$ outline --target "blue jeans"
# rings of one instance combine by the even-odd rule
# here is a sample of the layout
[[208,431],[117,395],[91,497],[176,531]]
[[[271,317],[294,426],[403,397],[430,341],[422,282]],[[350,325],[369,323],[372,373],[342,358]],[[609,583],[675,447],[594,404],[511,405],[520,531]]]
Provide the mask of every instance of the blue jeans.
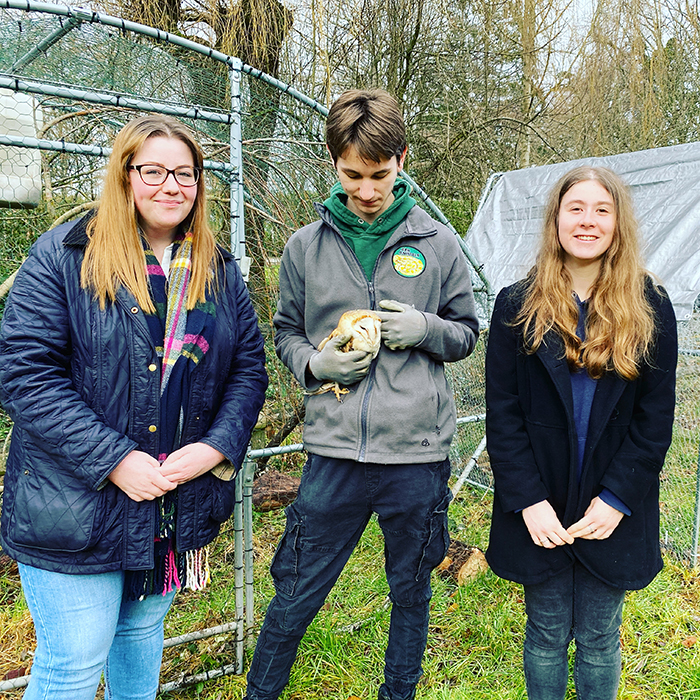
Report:
[[614,700],[617,696],[621,668],[620,629],[625,591],[610,587],[593,576],[576,561],[572,568],[551,578],[543,583],[524,587],[527,619],[524,653],[524,666],[528,700],[563,700],[566,692],[568,673],[568,646],[573,638],[576,643],[574,678],[578,700]]
[[153,700],[157,693],[163,645],[163,621],[175,594],[149,596],[140,601],[129,601],[124,596],[124,571],[91,575],[67,575],[19,564],[23,592],[33,619],[37,637],[37,647],[24,700],[94,700],[103,669],[105,677],[105,699],[110,700]]
[[427,641],[431,571],[443,560],[448,545],[447,510],[451,495],[447,484],[450,473],[449,461],[427,464],[381,465],[334,459],[310,454],[305,466],[297,499],[287,510],[287,525],[271,566],[276,593],[268,608],[248,675],[247,699],[252,700],[276,700],[286,684],[302,637],[333,586],[358,542],[373,513],[377,513],[385,542],[385,567],[393,605],[381,692],[390,700],[411,700],[422,672],[421,662]]

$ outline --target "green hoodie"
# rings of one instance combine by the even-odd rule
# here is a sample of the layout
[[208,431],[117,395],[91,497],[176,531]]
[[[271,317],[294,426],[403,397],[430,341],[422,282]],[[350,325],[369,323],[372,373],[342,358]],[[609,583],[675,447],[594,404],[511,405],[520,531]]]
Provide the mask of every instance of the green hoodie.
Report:
[[392,191],[395,199],[388,208],[370,224],[349,210],[346,205],[347,195],[338,181],[331,189],[330,196],[323,202],[344,238],[353,250],[359,261],[368,280],[370,280],[377,259],[391,235],[417,202],[410,196],[411,184],[398,177]]

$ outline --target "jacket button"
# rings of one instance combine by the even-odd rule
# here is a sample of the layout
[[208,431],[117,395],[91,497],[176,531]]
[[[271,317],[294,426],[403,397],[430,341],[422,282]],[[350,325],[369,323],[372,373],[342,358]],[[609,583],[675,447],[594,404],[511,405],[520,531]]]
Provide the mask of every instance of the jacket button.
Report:
[[29,470],[25,470],[24,473],[25,475],[29,475],[30,474]]
[[149,371],[153,372],[156,371],[157,367],[157,365],[153,363],[151,363],[148,367]]
[[134,314],[138,313],[139,310],[138,307],[134,306],[132,307],[131,308],[131,312]]
[[148,428],[149,432],[154,433],[152,432],[156,432],[157,428],[155,425],[150,425]]

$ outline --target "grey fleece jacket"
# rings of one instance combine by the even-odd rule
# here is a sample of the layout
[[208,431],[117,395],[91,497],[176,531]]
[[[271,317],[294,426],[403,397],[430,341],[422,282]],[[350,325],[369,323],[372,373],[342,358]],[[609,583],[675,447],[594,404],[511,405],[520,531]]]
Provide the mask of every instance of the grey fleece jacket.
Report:
[[305,371],[320,342],[335,328],[342,313],[354,309],[377,309],[379,300],[391,299],[410,304],[425,314],[427,331],[420,343],[409,349],[392,351],[383,344],[365,379],[351,386],[340,402],[332,392],[307,396],[304,441],[307,451],[329,457],[384,464],[427,463],[446,458],[457,420],[454,399],[444,373],[444,362],[460,361],[472,352],[479,332],[467,261],[454,234],[415,205],[391,236],[377,260],[369,283],[359,262],[323,205],[316,206],[322,219],[300,229],[289,240],[284,251],[279,275],[280,297],[274,319],[276,353],[305,389],[314,390],[320,385]]

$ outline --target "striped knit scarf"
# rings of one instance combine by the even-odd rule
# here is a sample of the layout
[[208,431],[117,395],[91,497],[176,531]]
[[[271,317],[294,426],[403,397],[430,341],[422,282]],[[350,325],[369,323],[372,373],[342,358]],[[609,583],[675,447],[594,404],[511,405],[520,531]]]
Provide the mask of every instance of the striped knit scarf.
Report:
[[[175,240],[168,278],[144,237],[145,258],[151,296],[156,312],[145,316],[161,365],[159,445],[159,461],[163,462],[170,453],[181,446],[181,433],[185,420],[188,403],[191,374],[209,349],[209,341],[213,336],[216,320],[216,307],[210,300],[197,304],[193,310],[187,310],[187,294],[191,271],[192,233],[188,232]],[[155,563],[153,571],[129,572],[129,597],[136,598],[157,593],[164,594],[181,587],[197,590],[205,587],[209,580],[207,548],[182,552],[176,552],[175,528],[177,507],[177,489],[158,499],[158,519],[155,546]]]

